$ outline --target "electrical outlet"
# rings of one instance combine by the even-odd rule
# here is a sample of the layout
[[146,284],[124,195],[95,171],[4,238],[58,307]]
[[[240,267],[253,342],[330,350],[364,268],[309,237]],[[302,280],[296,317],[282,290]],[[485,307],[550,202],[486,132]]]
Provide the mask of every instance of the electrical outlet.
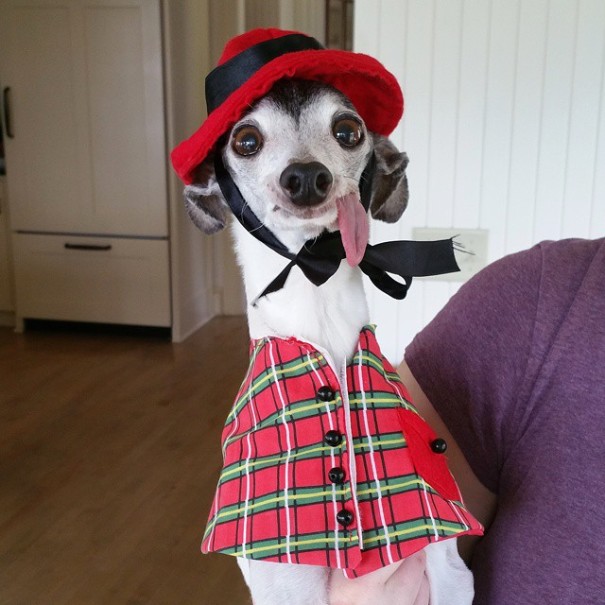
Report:
[[465,282],[487,265],[488,241],[488,230],[484,230],[444,228],[413,228],[413,240],[437,240],[453,238],[455,243],[455,257],[460,268],[459,272],[430,277],[425,279],[455,282]]

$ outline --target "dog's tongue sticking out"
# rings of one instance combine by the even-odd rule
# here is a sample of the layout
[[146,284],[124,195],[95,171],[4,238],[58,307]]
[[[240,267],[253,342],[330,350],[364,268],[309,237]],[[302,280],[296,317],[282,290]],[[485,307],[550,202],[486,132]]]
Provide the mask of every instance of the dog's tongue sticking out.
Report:
[[368,215],[361,202],[358,195],[353,193],[337,199],[338,224],[347,260],[350,266],[357,266],[361,261],[364,255],[369,239],[369,226]]

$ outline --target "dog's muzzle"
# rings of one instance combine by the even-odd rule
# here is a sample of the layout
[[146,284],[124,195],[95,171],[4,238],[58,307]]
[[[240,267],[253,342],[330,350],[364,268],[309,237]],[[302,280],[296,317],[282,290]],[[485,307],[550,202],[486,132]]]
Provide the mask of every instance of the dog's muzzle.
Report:
[[298,206],[304,207],[315,206],[323,202],[326,198],[332,186],[333,178],[331,173],[326,166],[319,162],[314,161],[306,163],[291,163],[282,173],[279,181],[282,188],[292,203]]

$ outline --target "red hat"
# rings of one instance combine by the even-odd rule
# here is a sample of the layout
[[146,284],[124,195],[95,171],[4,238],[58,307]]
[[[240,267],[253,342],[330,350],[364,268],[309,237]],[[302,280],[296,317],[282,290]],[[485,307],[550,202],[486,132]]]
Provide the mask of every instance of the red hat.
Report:
[[269,92],[275,82],[283,78],[296,78],[323,82],[332,86],[349,98],[371,131],[387,136],[394,130],[403,113],[403,94],[395,77],[377,60],[367,55],[340,50],[326,49],[313,38],[301,33],[270,28],[253,30],[229,40],[216,67],[206,78],[206,96],[208,108],[208,117],[191,137],[180,143],[172,152],[171,157],[174,169],[186,184],[193,182],[193,170],[205,160],[219,139],[235,124],[254,102]]

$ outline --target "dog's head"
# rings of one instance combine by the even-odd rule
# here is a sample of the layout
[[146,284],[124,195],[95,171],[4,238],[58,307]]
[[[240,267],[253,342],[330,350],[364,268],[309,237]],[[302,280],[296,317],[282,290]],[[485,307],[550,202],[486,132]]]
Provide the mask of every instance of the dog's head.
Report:
[[[278,236],[294,232],[299,233],[302,243],[326,230],[343,229],[343,213],[359,213],[359,181],[373,151],[376,158],[376,168],[371,186],[370,212],[374,218],[388,222],[396,222],[407,206],[408,190],[405,169],[408,162],[406,154],[398,151],[389,140],[368,131],[363,121],[349,100],[336,89],[322,83],[300,80],[281,80],[231,128],[226,144],[214,153],[221,153],[224,163],[244,198],[260,221]],[[217,232],[227,224],[229,210],[215,178],[213,160],[212,156],[196,169],[194,183],[185,187],[185,200],[188,212],[194,223],[207,234]]]

